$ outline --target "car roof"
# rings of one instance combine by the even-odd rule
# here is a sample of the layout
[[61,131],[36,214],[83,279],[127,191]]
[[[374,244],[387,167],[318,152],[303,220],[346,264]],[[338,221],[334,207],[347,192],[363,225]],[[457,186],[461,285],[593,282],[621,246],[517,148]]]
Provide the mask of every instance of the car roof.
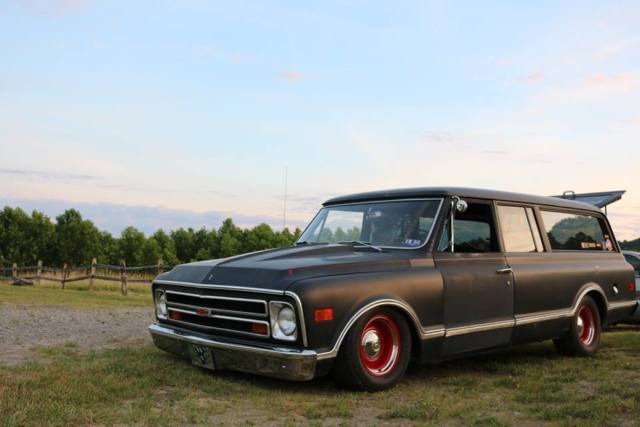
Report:
[[326,206],[372,201],[434,197],[458,196],[464,198],[472,198],[524,203],[556,207],[584,210],[602,213],[597,207],[586,203],[560,198],[534,195],[501,191],[460,187],[421,187],[417,188],[409,188],[393,189],[360,193],[336,197],[328,200],[322,204]]

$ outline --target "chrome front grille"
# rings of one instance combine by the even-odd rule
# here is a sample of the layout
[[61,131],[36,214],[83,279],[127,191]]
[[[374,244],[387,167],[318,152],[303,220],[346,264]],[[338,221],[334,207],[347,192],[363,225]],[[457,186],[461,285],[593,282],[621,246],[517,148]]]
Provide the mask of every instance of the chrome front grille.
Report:
[[165,291],[170,322],[211,330],[221,331],[266,338],[270,338],[270,325],[268,321],[267,300],[211,295],[204,295],[171,290]]

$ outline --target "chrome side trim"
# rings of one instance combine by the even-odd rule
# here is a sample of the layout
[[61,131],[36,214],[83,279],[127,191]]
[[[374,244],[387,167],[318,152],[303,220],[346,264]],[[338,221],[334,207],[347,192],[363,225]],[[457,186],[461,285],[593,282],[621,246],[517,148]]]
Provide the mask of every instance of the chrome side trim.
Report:
[[614,302],[609,304],[609,306],[608,310],[615,310],[617,309],[631,307],[639,304],[639,301],[635,300],[633,301],[628,301]]
[[512,328],[515,324],[515,320],[505,320],[501,321],[489,322],[465,326],[455,327],[446,329],[445,337],[452,337],[472,333],[483,332],[497,329]]
[[[215,300],[248,302],[262,305],[264,310],[262,313],[233,310],[214,308],[207,308],[212,311],[217,312],[221,312],[237,314],[242,314],[252,316],[261,316],[266,317],[268,313],[267,310],[267,304],[265,300],[252,299],[244,298],[209,295],[203,295],[184,292],[179,292],[166,289],[165,294],[180,295],[202,299]],[[179,306],[196,307],[192,305],[167,301],[167,305]]]
[[195,283],[178,281],[162,280],[156,280],[152,283],[179,286],[183,286],[195,288],[208,289],[216,289],[232,291],[240,291],[260,293],[275,295],[283,295],[285,292],[271,289],[257,288],[242,286],[230,286],[226,285],[206,284],[199,284]]
[[560,318],[571,317],[573,316],[573,311],[570,309],[562,309],[560,310],[545,311],[539,312],[529,313],[522,315],[516,315],[515,321],[517,326],[535,323],[545,321],[551,320],[555,320]]
[[298,317],[300,321],[300,330],[303,342],[303,346],[306,347],[308,346],[307,336],[305,322],[304,313],[302,303],[300,299],[297,294],[291,291],[284,291],[284,295],[291,297],[295,301],[297,308],[298,313]]
[[380,306],[392,306],[400,308],[409,315],[416,329],[419,331],[421,339],[427,339],[445,336],[445,329],[441,327],[426,329],[421,325],[418,317],[414,310],[406,303],[402,301],[393,299],[381,299],[370,303],[358,310],[349,320],[343,328],[338,337],[332,349],[328,352],[318,353],[317,359],[322,360],[336,357],[341,344],[349,330],[358,319],[366,312]]

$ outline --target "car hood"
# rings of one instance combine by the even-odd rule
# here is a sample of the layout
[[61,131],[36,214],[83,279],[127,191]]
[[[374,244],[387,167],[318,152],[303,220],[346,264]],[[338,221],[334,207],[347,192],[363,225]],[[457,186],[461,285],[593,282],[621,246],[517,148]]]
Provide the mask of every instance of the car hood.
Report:
[[379,252],[366,248],[355,248],[350,245],[314,245],[291,247],[250,253],[229,258],[191,263],[177,266],[172,270],[158,276],[155,281],[169,281],[282,290],[286,290],[292,283],[302,279],[323,276],[388,271],[410,268],[410,251],[391,251]]

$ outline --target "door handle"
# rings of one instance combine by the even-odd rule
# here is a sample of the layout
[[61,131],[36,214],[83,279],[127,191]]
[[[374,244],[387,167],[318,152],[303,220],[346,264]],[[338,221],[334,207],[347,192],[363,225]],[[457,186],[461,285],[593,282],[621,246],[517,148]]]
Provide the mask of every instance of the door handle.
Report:
[[503,274],[512,273],[513,271],[512,267],[508,266],[502,266],[504,267],[500,267],[495,271],[499,274]]

